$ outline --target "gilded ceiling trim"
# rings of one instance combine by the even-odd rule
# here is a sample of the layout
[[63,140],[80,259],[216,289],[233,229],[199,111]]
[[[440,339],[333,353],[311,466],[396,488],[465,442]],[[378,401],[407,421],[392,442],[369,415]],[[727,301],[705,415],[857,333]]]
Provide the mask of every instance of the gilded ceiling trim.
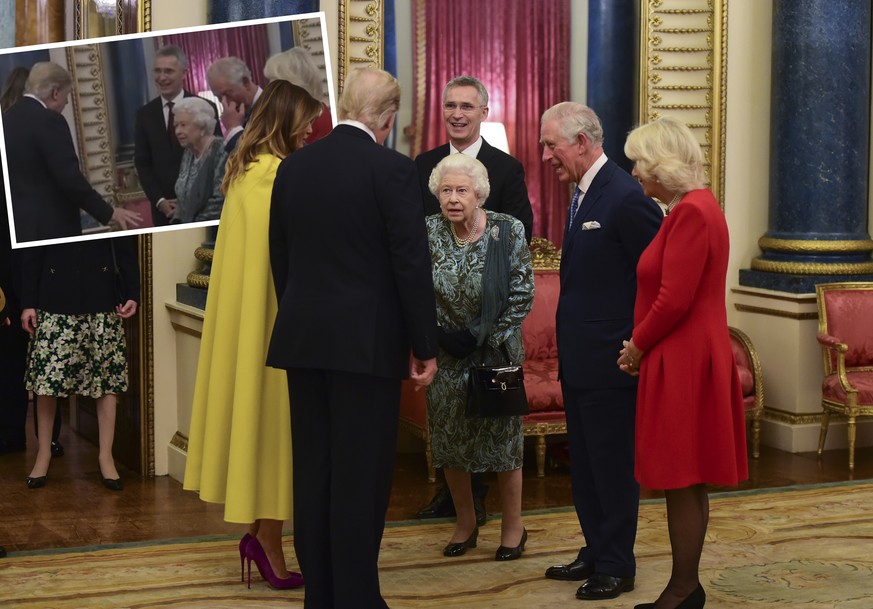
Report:
[[710,186],[723,208],[726,115],[727,31],[727,0],[646,0],[642,6],[641,23],[640,122],[645,123],[663,116],[672,116],[684,121],[698,136],[705,155],[706,171]]

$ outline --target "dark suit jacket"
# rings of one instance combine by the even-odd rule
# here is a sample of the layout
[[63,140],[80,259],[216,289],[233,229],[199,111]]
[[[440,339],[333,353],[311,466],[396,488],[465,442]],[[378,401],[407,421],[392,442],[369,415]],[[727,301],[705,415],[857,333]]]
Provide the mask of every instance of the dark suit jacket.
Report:
[[[529,244],[532,234],[533,214],[524,177],[524,168],[517,159],[492,146],[484,139],[477,158],[487,169],[490,185],[490,193],[484,204],[484,208],[492,211],[506,213],[521,221],[525,228],[526,238]],[[430,191],[428,184],[431,173],[440,160],[449,155],[450,148],[448,143],[416,156],[415,161],[419,176],[422,196],[424,202],[425,216],[440,213],[439,201]]]
[[[126,236],[106,239],[79,241],[23,249],[22,253],[23,271],[21,307],[38,309],[49,312],[70,315],[113,311],[116,304],[132,300],[140,303],[139,272],[134,237]],[[120,294],[116,284],[113,269],[116,262],[123,278]],[[116,256],[113,262],[113,248]]]
[[68,123],[61,114],[45,108],[36,99],[25,97],[2,114],[10,180],[14,224],[17,242],[75,236],[81,234],[80,207],[103,224],[108,223],[114,210],[91,186],[82,173],[73,143]]
[[326,137],[293,153],[280,164],[274,185],[270,214],[270,255],[279,308],[266,363],[277,368],[328,369],[396,379],[408,377],[410,343],[415,356],[423,360],[435,357],[438,351],[436,315],[430,256],[414,162],[401,154],[376,144],[365,131],[349,125],[339,125]]
[[[556,324],[559,359],[559,374],[563,382],[578,388],[611,388],[635,385],[636,379],[620,371],[616,363],[623,341],[631,337],[636,289],[636,265],[641,254],[656,234],[664,215],[656,203],[644,195],[638,182],[609,159],[596,175],[582,201],[572,226],[564,236],[560,272],[561,285]],[[598,222],[600,227],[585,229],[585,222]]]
[[[170,140],[163,112],[164,101],[159,95],[137,110],[135,125],[135,141],[134,162],[141,185],[151,204],[153,221],[157,225],[167,225],[169,220],[155,207],[160,198],[175,199],[175,184],[178,177],[183,150],[176,140]],[[215,135],[221,137],[221,126],[216,122]],[[191,92],[184,91],[183,97],[195,97]],[[217,121],[218,114],[215,108]]]

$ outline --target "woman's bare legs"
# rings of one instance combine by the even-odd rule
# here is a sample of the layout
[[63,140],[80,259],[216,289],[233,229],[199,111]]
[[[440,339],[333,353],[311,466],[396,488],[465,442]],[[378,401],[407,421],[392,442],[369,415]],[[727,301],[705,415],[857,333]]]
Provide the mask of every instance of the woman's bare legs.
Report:
[[523,533],[523,526],[521,518],[522,480],[522,470],[518,469],[497,473],[502,505],[501,540],[501,545],[511,548],[516,547],[520,544]]
[[450,542],[455,543],[463,543],[470,537],[476,527],[476,519],[472,493],[470,473],[465,471],[447,468],[443,468],[443,472],[451,493],[456,512],[456,527]]
[[116,480],[120,478],[115,465],[112,450],[114,439],[116,415],[116,396],[112,394],[105,394],[96,400],[99,439],[98,444],[99,448],[98,461],[101,475],[103,479]]
[[48,471],[51,459],[51,449],[52,433],[55,413],[57,406],[57,398],[53,396],[48,396],[36,395],[36,408],[43,414],[37,418],[38,422],[38,450],[37,457],[29,477],[35,478],[46,476]]
[[264,519],[259,519],[249,528],[255,527],[255,535],[265,552],[275,575],[280,578],[286,579],[291,576],[287,570],[284,552],[282,545],[282,529],[284,521],[280,520]]
[[709,502],[705,484],[700,484],[680,489],[665,490],[669,536],[673,562],[670,580],[656,603],[656,609],[673,609],[699,587],[699,565],[708,524],[709,512]]

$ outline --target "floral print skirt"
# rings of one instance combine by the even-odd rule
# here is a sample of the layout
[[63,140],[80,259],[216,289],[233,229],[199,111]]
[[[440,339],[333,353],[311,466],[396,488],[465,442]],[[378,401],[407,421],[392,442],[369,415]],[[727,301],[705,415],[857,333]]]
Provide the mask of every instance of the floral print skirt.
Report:
[[37,310],[37,327],[28,347],[28,364],[25,376],[26,388],[38,395],[60,397],[79,395],[97,398],[107,394],[124,393],[128,387],[127,364],[125,354],[125,342],[122,321],[115,313],[96,313],[76,315],[56,314]]

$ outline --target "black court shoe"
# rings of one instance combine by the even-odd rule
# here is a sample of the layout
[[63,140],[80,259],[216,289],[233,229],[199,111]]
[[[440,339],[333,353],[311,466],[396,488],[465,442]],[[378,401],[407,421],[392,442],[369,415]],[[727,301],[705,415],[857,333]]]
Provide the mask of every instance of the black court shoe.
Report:
[[468,548],[476,548],[479,529],[477,526],[466,541],[458,543],[448,543],[443,550],[443,555],[447,557],[455,557],[463,555]]
[[528,536],[527,532],[525,528],[518,546],[510,548],[502,545],[498,547],[495,556],[495,560],[500,561],[504,561],[515,560],[520,558],[525,548],[525,546]]

